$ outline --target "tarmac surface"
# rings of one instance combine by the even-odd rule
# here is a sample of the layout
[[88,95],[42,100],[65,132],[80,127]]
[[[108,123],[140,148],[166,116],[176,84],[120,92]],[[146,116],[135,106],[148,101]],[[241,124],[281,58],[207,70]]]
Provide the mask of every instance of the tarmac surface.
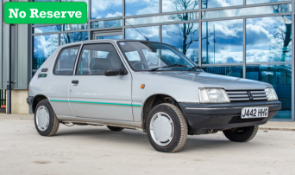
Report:
[[295,131],[259,130],[258,134],[252,141],[245,143],[236,143],[228,141],[221,132],[214,134],[194,136],[188,136],[186,144],[180,152],[174,153],[163,153],[155,151],[149,143],[146,134],[140,131],[126,129],[120,132],[115,132],[109,131],[106,127],[92,126],[78,126],[68,127],[61,124],[56,136],[50,137],[43,137],[38,134],[32,120],[24,119],[8,119],[2,116],[0,118],[0,175],[31,174],[43,175],[68,174],[136,174],[170,174],[216,174],[220,175],[227,174],[280,174],[295,175]]

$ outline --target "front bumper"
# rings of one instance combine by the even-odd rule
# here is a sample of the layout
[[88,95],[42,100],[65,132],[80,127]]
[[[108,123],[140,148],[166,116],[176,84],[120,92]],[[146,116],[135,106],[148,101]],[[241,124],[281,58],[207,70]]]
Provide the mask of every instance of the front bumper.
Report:
[[[224,129],[249,126],[258,125],[264,124],[275,115],[277,111],[281,109],[281,101],[261,101],[259,102],[251,102],[229,103],[212,104],[190,103],[179,103],[180,106],[184,114],[191,129]],[[257,107],[260,106],[269,107],[269,114],[267,118],[243,119],[241,119],[241,109],[245,107]]]
[[34,97],[31,97],[31,96],[26,99],[28,106],[29,104],[29,109],[31,113],[35,112],[33,110],[33,105]]

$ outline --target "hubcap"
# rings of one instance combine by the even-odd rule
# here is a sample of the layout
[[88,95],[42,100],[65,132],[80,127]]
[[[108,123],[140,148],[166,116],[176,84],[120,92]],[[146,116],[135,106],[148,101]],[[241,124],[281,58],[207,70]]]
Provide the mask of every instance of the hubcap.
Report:
[[154,142],[160,146],[165,146],[169,144],[172,140],[174,133],[174,126],[173,121],[170,116],[166,113],[162,112],[158,112],[153,116],[151,121],[150,124],[150,130],[151,136]]
[[36,115],[36,123],[39,130],[44,131],[48,128],[49,124],[49,113],[48,109],[44,106],[40,106],[37,110]]

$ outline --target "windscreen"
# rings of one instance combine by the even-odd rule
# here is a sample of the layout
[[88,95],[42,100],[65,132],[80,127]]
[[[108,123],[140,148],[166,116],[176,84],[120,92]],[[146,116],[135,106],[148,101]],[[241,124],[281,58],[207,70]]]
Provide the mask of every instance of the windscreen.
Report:
[[183,54],[173,47],[165,44],[150,42],[144,42],[129,41],[125,42],[119,42],[119,46],[125,55],[127,60],[131,66],[135,71],[153,71],[174,70],[187,70],[202,71],[195,63],[187,58]]

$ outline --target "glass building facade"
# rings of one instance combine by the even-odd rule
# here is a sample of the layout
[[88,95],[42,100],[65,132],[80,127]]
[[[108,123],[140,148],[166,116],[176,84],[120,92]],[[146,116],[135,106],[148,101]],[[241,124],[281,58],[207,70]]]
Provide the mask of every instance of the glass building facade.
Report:
[[[282,110],[277,113],[273,120],[294,120],[294,32],[294,20],[295,0],[106,0],[84,0],[88,5],[88,20],[86,24],[68,25],[32,25],[32,75],[56,48],[63,44],[86,40],[101,39],[132,39],[145,40],[145,37],[152,41],[164,42],[177,48],[189,58],[201,66],[205,72],[250,79],[269,83],[273,85],[282,104]],[[47,0],[50,1],[76,1],[74,0]],[[45,0],[34,0],[38,1],[47,1]]]

